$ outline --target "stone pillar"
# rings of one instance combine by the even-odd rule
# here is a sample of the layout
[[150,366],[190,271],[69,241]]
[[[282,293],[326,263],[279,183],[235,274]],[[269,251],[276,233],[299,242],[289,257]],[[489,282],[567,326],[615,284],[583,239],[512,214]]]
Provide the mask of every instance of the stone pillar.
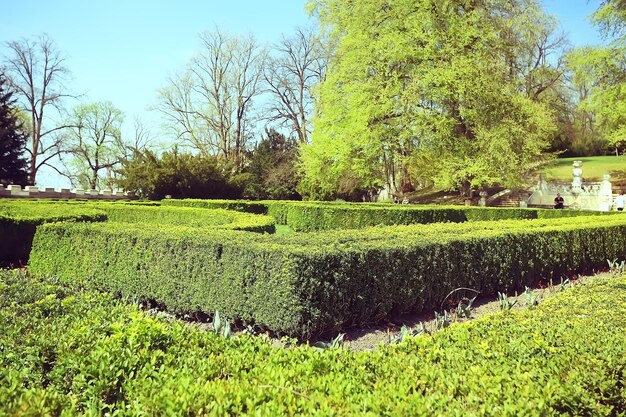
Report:
[[480,191],[479,194],[480,198],[479,199],[478,205],[482,207],[485,207],[487,204],[487,199],[488,193],[485,191]]
[[610,211],[612,203],[613,194],[612,189],[612,185],[610,181],[610,175],[606,173],[603,177],[603,181],[600,185],[599,194],[599,211]]
[[21,196],[22,194],[22,189],[20,185],[16,185],[12,184],[7,186],[7,190],[9,191],[12,196]]
[[572,184],[570,192],[572,197],[572,201],[568,203],[566,200],[566,205],[573,209],[580,210],[580,202],[578,198],[582,191],[582,161],[574,161],[573,164],[572,174],[573,176]]
[[572,193],[579,194],[582,189],[582,161],[574,161],[573,163],[572,176],[573,174],[572,187]]

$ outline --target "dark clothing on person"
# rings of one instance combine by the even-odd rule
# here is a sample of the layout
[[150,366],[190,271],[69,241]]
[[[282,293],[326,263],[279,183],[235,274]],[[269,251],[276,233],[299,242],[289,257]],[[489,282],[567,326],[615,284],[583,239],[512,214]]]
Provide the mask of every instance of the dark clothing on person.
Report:
[[555,205],[554,206],[555,209],[563,209],[564,207],[564,199],[562,196],[558,195],[554,200]]

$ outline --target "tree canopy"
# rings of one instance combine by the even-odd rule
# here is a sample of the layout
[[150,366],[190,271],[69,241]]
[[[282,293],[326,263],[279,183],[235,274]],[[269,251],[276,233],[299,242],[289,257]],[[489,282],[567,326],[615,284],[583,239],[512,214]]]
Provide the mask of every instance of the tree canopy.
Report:
[[379,189],[387,186],[393,191],[406,188],[421,177],[432,179],[438,187],[468,189],[492,184],[517,185],[528,171],[545,158],[544,151],[554,130],[554,117],[548,107],[524,92],[522,78],[516,66],[524,44],[519,40],[532,34],[532,27],[543,24],[536,17],[542,10],[535,0],[444,1],[378,0],[357,3],[351,0],[316,0],[308,4],[318,14],[321,26],[335,47],[325,80],[321,86],[312,144],[302,149],[301,169],[303,177],[300,190],[313,198],[326,198],[356,189]]

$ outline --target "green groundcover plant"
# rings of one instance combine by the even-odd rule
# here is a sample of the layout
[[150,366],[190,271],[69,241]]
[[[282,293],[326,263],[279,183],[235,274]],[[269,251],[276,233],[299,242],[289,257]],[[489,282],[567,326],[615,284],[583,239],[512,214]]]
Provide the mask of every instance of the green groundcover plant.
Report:
[[435,334],[407,338],[404,342],[368,352],[355,352],[344,349],[321,350],[307,345],[278,345],[265,338],[241,334],[226,338],[177,321],[151,316],[134,306],[105,294],[87,291],[74,291],[51,280],[40,279],[10,271],[0,272],[0,415],[38,416],[109,415],[126,416],[153,415],[348,416],[552,416],[569,415],[614,416],[626,414],[626,277],[601,279],[573,287],[525,311],[507,311],[462,324],[455,324]]

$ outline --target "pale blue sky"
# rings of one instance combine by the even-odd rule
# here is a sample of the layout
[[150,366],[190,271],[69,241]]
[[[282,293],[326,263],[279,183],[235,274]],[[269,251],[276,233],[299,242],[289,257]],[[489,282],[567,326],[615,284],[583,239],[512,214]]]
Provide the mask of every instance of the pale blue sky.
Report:
[[[6,53],[4,42],[47,33],[67,57],[67,66],[73,74],[71,86],[73,92],[84,95],[80,101],[87,102],[109,100],[125,112],[128,130],[135,115],[153,121],[146,108],[156,103],[156,91],[166,84],[168,75],[181,69],[199,47],[198,33],[217,27],[230,34],[253,34],[262,42],[271,43],[279,41],[282,34],[291,34],[296,26],[306,25],[308,19],[304,9],[304,0],[178,0],[112,0],[104,1],[82,0],[0,0],[0,57]],[[558,16],[563,29],[575,46],[600,43],[601,39],[586,17],[597,7],[598,0],[542,0],[547,11]],[[37,179],[42,185],[59,186],[58,179],[42,177]]]

